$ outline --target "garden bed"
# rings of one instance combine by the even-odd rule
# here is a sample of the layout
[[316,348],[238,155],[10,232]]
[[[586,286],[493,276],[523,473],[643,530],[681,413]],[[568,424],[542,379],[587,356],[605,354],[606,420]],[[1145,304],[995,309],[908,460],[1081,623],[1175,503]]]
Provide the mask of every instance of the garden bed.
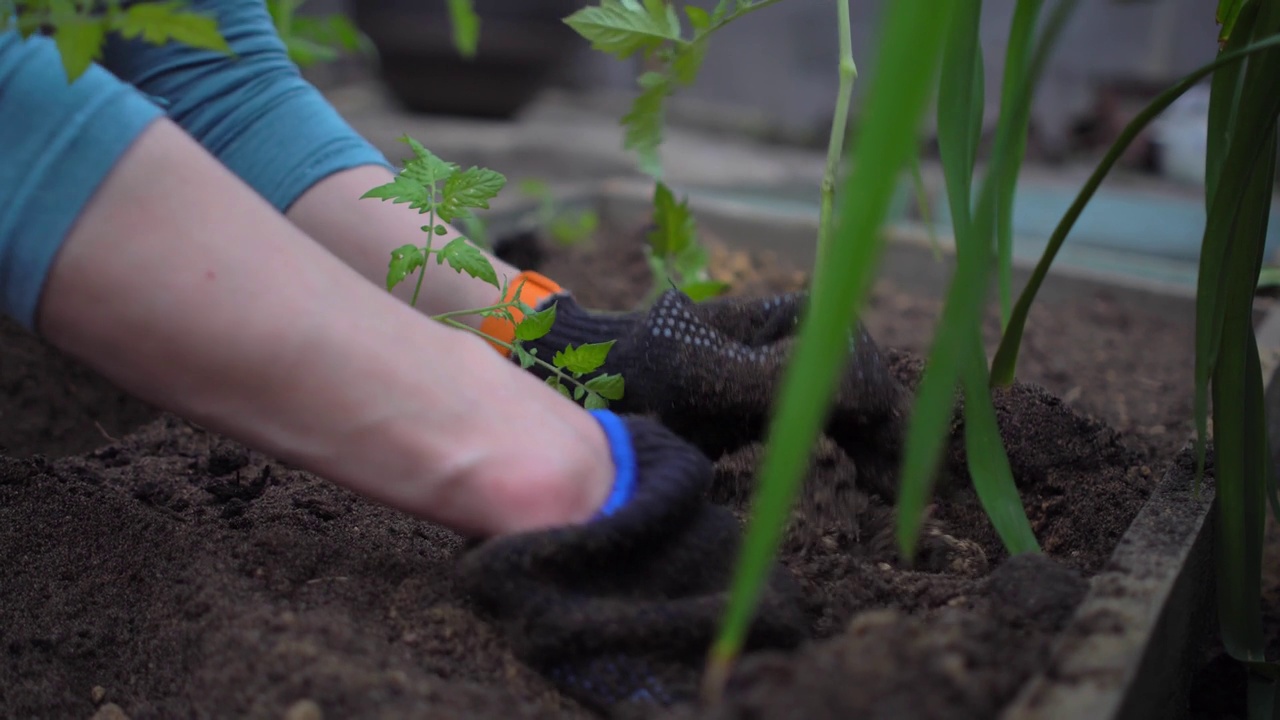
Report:
[[[512,655],[496,628],[456,589],[451,569],[464,543],[453,533],[386,509],[171,416],[155,414],[6,324],[0,378],[0,578],[0,715],[79,717],[121,709],[131,718],[189,717],[590,717]],[[1050,280],[1028,327],[1017,387],[996,394],[996,408],[1030,518],[1046,554],[1009,561],[964,479],[963,447],[953,443],[946,465],[956,478],[934,508],[921,566],[906,570],[893,551],[891,507],[851,490],[852,525],[794,524],[781,559],[800,581],[815,642],[790,655],[765,653],[747,658],[718,717],[835,717],[994,718],[1018,701],[1025,719],[1054,703],[1048,692],[1027,700],[1051,669],[1124,612],[1084,617],[1080,610],[1107,598],[1105,578],[1118,575],[1119,596],[1137,592],[1158,616],[1179,587],[1187,621],[1166,630],[1183,639],[1155,664],[1177,675],[1205,624],[1203,597],[1188,592],[1181,569],[1206,551],[1201,525],[1210,497],[1189,493],[1189,467],[1181,451],[1191,433],[1192,301],[1184,296],[1067,277]],[[911,383],[932,333],[949,269],[923,247],[904,241],[892,251],[865,320],[903,379]],[[646,292],[648,280],[636,233],[642,219],[622,203],[606,204],[602,232],[590,245],[544,249],[539,265],[591,307],[626,309]],[[712,225],[715,272],[738,280],[737,292],[756,294],[795,288],[807,259],[803,245],[769,246],[770,227],[742,217]],[[716,496],[741,508],[760,448],[748,445],[717,459]],[[853,470],[842,452],[820,445],[811,483],[831,487]],[[1140,513],[1159,533],[1122,538]],[[693,708],[675,708],[671,716],[697,716]],[[1131,576],[1148,580],[1142,587],[1124,585]]]

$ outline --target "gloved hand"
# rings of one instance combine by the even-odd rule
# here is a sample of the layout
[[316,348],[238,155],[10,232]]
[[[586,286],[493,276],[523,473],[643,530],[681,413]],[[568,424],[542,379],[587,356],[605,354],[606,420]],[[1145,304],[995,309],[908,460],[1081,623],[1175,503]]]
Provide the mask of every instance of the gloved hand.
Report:
[[[498,621],[518,656],[552,680],[564,693],[596,709],[614,714],[627,707],[664,705],[694,699],[707,649],[719,627],[738,547],[740,524],[727,509],[706,501],[713,470],[709,459],[653,420],[636,417],[622,418],[608,411],[594,411],[609,438],[618,472],[613,493],[596,518],[584,524],[492,538],[465,553],[457,567],[462,587]],[[796,586],[784,569],[776,569],[747,642],[750,647],[790,648],[802,641],[807,633]]]
[[[625,397],[612,406],[620,412],[656,415],[663,424],[714,457],[761,438],[773,407],[774,397],[806,296],[798,293],[762,299],[717,299],[697,304],[678,291],[667,291],[648,312],[608,313],[584,310],[567,292],[551,295],[538,304],[539,310],[554,302],[557,320],[549,334],[524,346],[538,351],[539,357],[549,358],[566,345],[616,340],[600,373],[621,373],[626,381]],[[839,385],[826,431],[859,467],[859,485],[890,500],[896,496],[896,476],[910,396],[891,371],[865,327],[859,324],[853,335],[851,359]],[[530,371],[546,376],[536,364]]]

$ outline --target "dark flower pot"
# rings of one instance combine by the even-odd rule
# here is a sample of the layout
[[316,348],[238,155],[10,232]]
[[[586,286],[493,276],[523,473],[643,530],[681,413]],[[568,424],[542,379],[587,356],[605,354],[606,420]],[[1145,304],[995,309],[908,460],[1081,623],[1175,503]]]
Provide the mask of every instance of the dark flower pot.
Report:
[[565,61],[587,43],[562,21],[585,4],[583,0],[475,0],[476,11],[481,19],[480,41],[475,58],[465,59],[453,45],[446,0],[350,0],[354,21],[378,48],[381,75],[395,98],[414,112],[493,118],[510,118],[547,86]]

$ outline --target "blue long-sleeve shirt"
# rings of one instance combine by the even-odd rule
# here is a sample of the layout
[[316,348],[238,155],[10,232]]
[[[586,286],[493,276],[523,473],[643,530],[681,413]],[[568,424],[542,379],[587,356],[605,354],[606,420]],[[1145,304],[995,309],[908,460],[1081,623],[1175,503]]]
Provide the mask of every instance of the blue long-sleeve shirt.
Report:
[[73,83],[68,83],[54,41],[37,35],[23,40],[16,31],[0,32],[0,310],[34,331],[41,292],[58,251],[86,204],[127,149],[154,120],[166,115],[282,212],[316,182],[340,170],[367,164],[389,165],[380,152],[358,135],[292,64],[262,0],[190,0],[189,7],[214,14],[235,56],[172,43],[162,46],[111,36],[99,61]]

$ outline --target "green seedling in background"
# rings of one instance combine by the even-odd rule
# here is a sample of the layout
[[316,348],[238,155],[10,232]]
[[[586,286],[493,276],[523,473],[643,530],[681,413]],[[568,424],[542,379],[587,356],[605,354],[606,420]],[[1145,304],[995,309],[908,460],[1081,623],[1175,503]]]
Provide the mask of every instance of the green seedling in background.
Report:
[[[434,238],[448,234],[446,225],[474,217],[474,209],[489,209],[489,200],[497,196],[506,184],[506,178],[494,170],[476,167],[465,169],[443,160],[408,136],[401,138],[414,152],[392,182],[373,188],[361,197],[406,204],[428,218],[422,229],[427,236],[424,246],[407,244],[392,250],[385,287],[390,291],[417,272],[418,278],[409,304],[416,306],[425,277],[425,268],[431,260],[494,286],[502,297],[508,296],[508,280],[499,280],[493,267],[480,249],[465,237],[456,237],[440,248],[433,247]],[[521,343],[542,338],[552,329],[557,311],[554,304],[538,312],[521,301],[511,301],[480,308],[452,311],[432,316],[437,321],[480,336],[511,351],[525,369],[535,364],[553,372],[546,382],[566,396],[583,402],[588,409],[606,408],[609,401],[623,398],[625,380],[618,374],[602,374],[585,381],[581,378],[601,368],[614,341],[565,347],[549,361],[536,357],[536,350],[526,350]],[[515,327],[515,341],[508,344],[455,319],[466,315],[498,316],[514,322],[513,307],[525,315]]]
[[321,17],[299,16],[295,13],[307,0],[266,0],[266,4],[278,34],[284,42],[290,59],[300,67],[308,67],[320,63],[336,60],[344,51],[350,53],[371,53],[373,48],[372,44],[346,16],[335,14]]
[[524,179],[520,184],[520,190],[522,194],[538,201],[539,205],[535,213],[536,225],[541,228],[557,243],[563,246],[574,245],[584,241],[594,234],[599,226],[599,214],[591,209],[574,211],[560,207],[548,183],[544,179]]
[[656,280],[646,304],[650,303],[669,286],[677,288],[696,302],[721,295],[730,288],[727,283],[710,279],[708,272],[709,257],[705,247],[698,242],[696,223],[686,199],[677,201],[673,193],[665,184],[658,182],[655,187],[652,222],[653,228],[647,235],[646,257]]

